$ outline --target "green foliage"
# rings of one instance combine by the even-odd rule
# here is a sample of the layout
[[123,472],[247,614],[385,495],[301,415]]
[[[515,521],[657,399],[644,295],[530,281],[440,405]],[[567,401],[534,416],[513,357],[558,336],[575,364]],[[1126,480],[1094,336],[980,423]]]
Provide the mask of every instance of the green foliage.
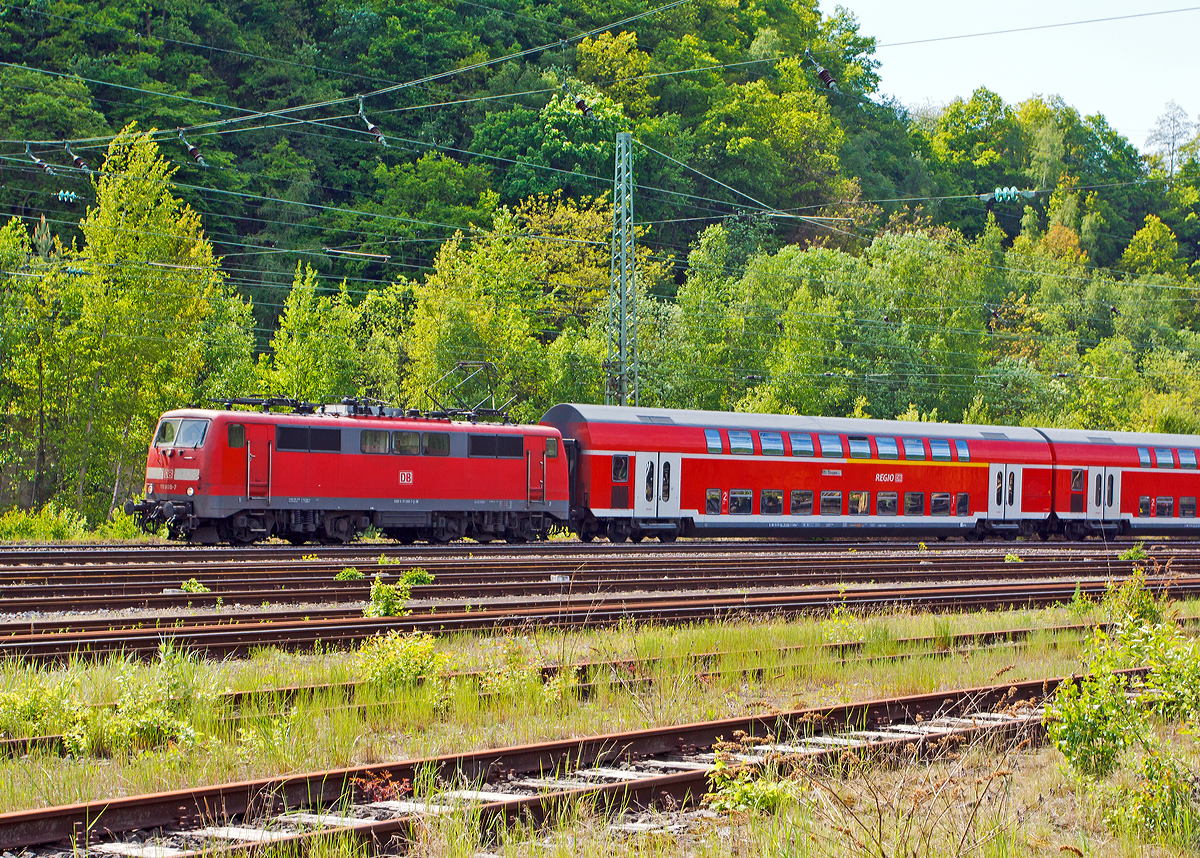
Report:
[[42,683],[29,683],[0,693],[0,737],[32,737],[60,734],[72,720],[74,709],[71,699],[71,689],[65,684],[49,686]]
[[1139,542],[1133,546],[1118,554],[1118,559],[1124,561],[1142,561],[1147,559],[1148,555],[1144,548],[1144,542]]
[[800,793],[799,786],[795,781],[779,777],[750,766],[732,765],[719,755],[709,776],[710,789],[704,798],[705,805],[716,812],[749,811],[766,814],[774,813],[784,804],[797,799]]
[[1156,598],[1146,585],[1144,569],[1140,566],[1136,566],[1131,576],[1119,584],[1109,584],[1102,605],[1111,622],[1136,628],[1141,625],[1156,625],[1162,623],[1166,608],[1166,598]]
[[196,578],[192,578],[185,581],[180,584],[180,589],[186,593],[197,594],[201,594],[210,592],[210,588],[200,582]]
[[354,567],[345,567],[335,575],[335,581],[356,581],[365,579],[365,574]]
[[59,506],[52,500],[34,514],[17,508],[11,509],[0,516],[0,540],[5,541],[51,542],[56,541],[80,541],[85,538],[87,531],[86,521],[83,516],[71,509]]
[[1129,744],[1130,715],[1125,695],[1125,681],[1110,673],[1078,683],[1069,681],[1060,686],[1045,714],[1051,744],[1063,753],[1070,765],[1084,775],[1106,776],[1115,767],[1118,756]]
[[368,601],[363,610],[364,617],[386,617],[403,616],[412,612],[407,609],[407,603],[410,597],[410,587],[402,582],[388,585],[377,575],[372,584]]
[[513,697],[541,682],[539,667],[530,653],[524,641],[511,636],[507,636],[499,642],[499,657],[495,663],[482,673],[480,680],[480,693],[503,698]]
[[1105,820],[1112,829],[1134,832],[1149,841],[1163,839],[1181,846],[1194,848],[1200,841],[1200,807],[1195,792],[1195,775],[1172,755],[1153,750],[1143,756],[1137,770],[1137,784],[1128,790],[1113,790]]
[[1004,562],[1009,563],[1017,563],[1024,562],[1022,558],[1018,554],[1009,552],[1005,555]]
[[433,584],[434,580],[434,576],[425,569],[421,567],[415,567],[405,571],[401,576],[400,583],[404,586],[410,588],[414,586],[425,586]]
[[448,669],[449,663],[446,654],[437,652],[434,638],[426,633],[416,632],[405,635],[393,630],[388,631],[386,635],[376,635],[363,642],[356,655],[357,668],[360,674],[366,681],[391,688],[412,687],[421,682],[444,677]]

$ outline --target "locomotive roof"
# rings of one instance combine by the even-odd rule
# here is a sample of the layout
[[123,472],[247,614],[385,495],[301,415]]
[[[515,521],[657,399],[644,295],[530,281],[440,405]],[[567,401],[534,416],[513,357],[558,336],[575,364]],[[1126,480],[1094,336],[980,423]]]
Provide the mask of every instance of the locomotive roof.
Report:
[[690,427],[875,434],[987,440],[1001,440],[1090,444],[1110,444],[1136,446],[1200,446],[1200,436],[1059,429],[1041,429],[995,425],[983,425],[790,415],[579,404],[562,404],[552,408],[542,417],[542,422],[558,425],[564,423],[599,423],[677,425]]
[[307,414],[271,411],[183,408],[166,411],[159,417],[187,417],[209,419],[223,417],[238,420],[251,420],[268,418],[274,421],[304,421],[327,422],[333,420],[340,422],[355,421],[356,425],[379,427],[406,428],[451,427],[462,430],[525,432],[547,433],[552,431],[550,427],[531,423],[518,423],[474,422],[431,417],[411,417],[404,415],[370,415],[349,413],[340,406],[334,406],[327,410]]

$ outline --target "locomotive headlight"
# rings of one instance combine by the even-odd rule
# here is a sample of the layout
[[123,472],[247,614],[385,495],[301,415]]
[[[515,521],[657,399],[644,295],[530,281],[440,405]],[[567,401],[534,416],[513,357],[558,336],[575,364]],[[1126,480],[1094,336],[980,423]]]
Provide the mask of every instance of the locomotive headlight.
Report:
[[194,487],[188,487],[185,493],[189,496],[193,496],[195,492],[195,491]]
[[153,494],[154,490],[154,484],[147,484],[146,489],[146,494],[149,495]]

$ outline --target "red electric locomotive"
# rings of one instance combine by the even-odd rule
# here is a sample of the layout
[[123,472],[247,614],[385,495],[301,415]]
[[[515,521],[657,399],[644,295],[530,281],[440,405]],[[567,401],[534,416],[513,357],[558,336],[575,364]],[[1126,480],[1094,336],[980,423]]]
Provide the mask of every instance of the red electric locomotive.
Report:
[[188,409],[164,413],[148,453],[144,502],[126,504],[127,513],[139,513],[147,524],[169,523],[174,533],[198,543],[247,543],[278,535],[297,545],[307,541],[346,542],[371,526],[404,543],[420,539],[443,542],[466,536],[484,542],[497,538],[521,542],[547,533],[552,524],[568,520],[568,468],[560,434],[551,427],[457,421],[379,406],[348,404],[299,409],[299,413],[271,413],[267,402],[262,412]]

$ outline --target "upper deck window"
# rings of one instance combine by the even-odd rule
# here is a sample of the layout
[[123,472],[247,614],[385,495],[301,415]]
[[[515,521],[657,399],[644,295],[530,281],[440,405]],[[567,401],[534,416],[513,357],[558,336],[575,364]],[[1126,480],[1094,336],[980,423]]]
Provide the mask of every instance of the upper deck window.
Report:
[[751,432],[744,430],[728,430],[731,454],[753,454],[753,444]]
[[844,457],[844,450],[840,436],[831,434],[820,434],[818,437],[821,449],[822,457],[831,458],[840,458]]
[[967,441],[963,440],[955,440],[954,443],[958,457],[959,462],[970,462],[970,455]]
[[784,453],[783,441],[781,433],[760,431],[758,434],[761,448],[763,455],[782,456]]
[[930,439],[929,443],[930,447],[931,457],[934,461],[951,461],[950,445],[949,441],[944,439]]
[[154,440],[154,447],[175,447],[198,448],[202,445],[206,436],[209,421],[202,419],[174,418],[166,418],[160,424]]
[[1182,448],[1177,451],[1179,458],[1181,468],[1188,469],[1196,469],[1197,465],[1195,450]]
[[723,452],[723,446],[720,431],[715,429],[704,429],[707,452],[710,454],[719,454]]
[[924,445],[922,440],[918,438],[904,438],[903,442],[905,458],[911,460],[923,460],[926,458]]
[[1141,467],[1151,467],[1151,463],[1150,454],[1148,448],[1138,448],[1139,463]]
[[813,457],[815,452],[812,437],[809,433],[801,433],[791,432],[789,436],[793,456],[798,456]]
[[870,445],[868,438],[864,436],[848,436],[850,458],[871,458]]
[[899,456],[897,443],[895,437],[876,436],[875,440],[878,457],[881,459],[898,459]]
[[1157,466],[1159,469],[1170,469],[1174,467],[1174,457],[1170,448],[1154,448],[1154,454]]

